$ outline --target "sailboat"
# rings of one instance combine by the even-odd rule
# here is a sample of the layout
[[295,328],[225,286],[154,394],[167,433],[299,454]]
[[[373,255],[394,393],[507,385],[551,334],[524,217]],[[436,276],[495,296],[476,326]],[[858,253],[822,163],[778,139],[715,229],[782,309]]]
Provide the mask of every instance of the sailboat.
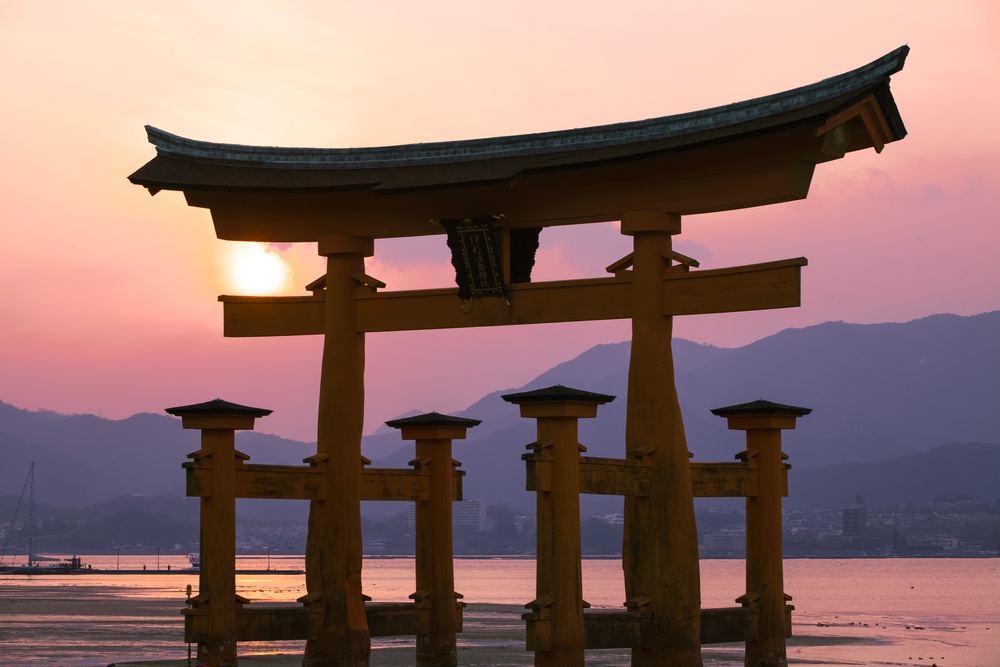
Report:
[[[35,548],[34,477],[35,463],[32,462],[23,488],[0,550],[0,573],[23,573],[27,574],[44,573],[66,573],[83,571],[81,560],[78,556],[63,560],[37,555]],[[20,566],[13,564],[16,557],[16,545],[9,564],[4,565],[3,561],[7,554],[8,546],[14,533],[16,523],[25,494],[29,489],[29,516],[27,524],[27,565]],[[55,561],[47,565],[41,565],[41,561]]]

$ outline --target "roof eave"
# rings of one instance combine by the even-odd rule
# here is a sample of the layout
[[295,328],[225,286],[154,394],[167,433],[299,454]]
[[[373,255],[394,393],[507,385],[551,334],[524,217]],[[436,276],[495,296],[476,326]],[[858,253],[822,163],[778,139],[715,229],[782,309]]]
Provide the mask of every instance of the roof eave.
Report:
[[[337,189],[337,184],[321,183],[305,176],[310,173],[371,174],[359,180],[383,190],[398,189],[386,184],[383,174],[393,175],[424,169],[435,171],[456,167],[464,168],[476,163],[537,162],[516,171],[535,171],[565,156],[581,156],[584,163],[607,160],[607,152],[618,153],[618,159],[633,159],[658,150],[679,150],[697,146],[706,134],[715,135],[715,140],[733,140],[745,135],[741,129],[752,124],[759,131],[780,129],[789,117],[800,124],[802,110],[827,105],[832,101],[858,98],[874,94],[890,128],[889,142],[900,139],[907,134],[888,86],[889,77],[902,69],[909,48],[904,46],[861,68],[801,88],[711,109],[639,121],[561,131],[483,139],[370,148],[332,149],[245,146],[192,140],[147,126],[148,139],[157,147],[157,157],[129,177],[130,181],[153,190],[247,187],[234,184],[212,183],[207,165],[215,165],[223,171],[240,170],[255,184],[248,187],[280,190]],[[169,169],[175,178],[163,178],[164,159],[190,165],[191,175],[175,164]],[[269,185],[261,186],[260,169],[274,175]],[[468,180],[475,184],[503,181],[502,176]],[[445,180],[440,185],[459,184],[460,180]],[[358,180],[349,185],[363,187]]]

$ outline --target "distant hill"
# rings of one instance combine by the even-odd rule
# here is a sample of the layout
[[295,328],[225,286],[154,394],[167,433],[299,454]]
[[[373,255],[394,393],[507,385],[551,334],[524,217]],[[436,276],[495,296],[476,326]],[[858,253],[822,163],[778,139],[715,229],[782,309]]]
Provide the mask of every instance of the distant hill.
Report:
[[925,503],[942,496],[965,497],[975,500],[1000,499],[1000,444],[974,443],[951,443],[897,458],[863,463],[853,462],[800,471],[793,467],[789,479],[789,495],[784,505],[790,509],[824,509],[850,506],[858,495],[865,496],[870,507],[884,507]]
[[[728,461],[743,448],[743,433],[727,431],[725,422],[711,414],[710,409],[761,398],[814,409],[782,441],[792,467],[790,503],[822,502],[837,507],[864,493],[874,505],[880,491],[907,485],[900,478],[916,480],[910,486],[915,498],[925,489],[938,488],[933,478],[920,477],[918,456],[907,473],[891,472],[881,462],[932,452],[945,443],[1000,443],[1000,311],[971,317],[939,315],[901,324],[856,325],[834,322],[782,332],[737,349],[720,348],[677,339],[674,344],[677,383],[691,452],[701,461]],[[198,432],[181,430],[179,420],[165,415],[141,414],[123,420],[23,410],[0,401],[0,495],[20,493],[29,464],[36,461],[36,497],[51,505],[83,507],[125,494],[183,494],[184,480],[180,465],[198,446]],[[534,421],[519,419],[517,409],[500,399],[501,394],[558,384],[615,395],[617,400],[600,408],[597,419],[581,421],[580,440],[594,456],[622,457],[629,343],[599,345],[545,372],[527,385],[490,393],[459,414],[484,422],[455,444],[455,457],[464,464],[466,497],[528,509],[534,500],[524,489],[523,446],[534,440]],[[237,446],[258,463],[298,464],[315,450],[315,445],[252,432],[237,433]],[[362,447],[375,466],[403,467],[413,458],[412,444],[404,444],[394,429],[366,437]],[[938,476],[980,488],[971,475],[989,463],[992,449],[968,450],[965,465],[951,465],[951,459],[937,461]],[[277,516],[289,511],[302,514],[301,504],[241,501],[241,512]],[[584,512],[616,507],[613,499],[587,497]],[[393,513],[402,509],[392,503],[365,509]],[[855,468],[851,462],[873,462]]]
[[[46,411],[27,411],[0,401],[0,494],[20,494],[31,462],[36,462],[35,485],[37,499],[51,505],[80,507],[97,503],[126,494],[184,494],[185,484],[182,465],[188,453],[199,449],[199,432],[181,429],[180,420],[166,415],[138,414],[123,420],[109,420],[90,415],[63,415]],[[301,464],[303,458],[315,452],[315,445],[252,432],[237,432],[237,447],[257,460],[288,464]]]
[[[744,434],[727,430],[725,421],[711,414],[711,409],[761,398],[814,409],[810,415],[799,420],[796,430],[783,433],[783,445],[796,474],[805,470],[843,463],[894,459],[952,442],[1000,443],[1000,311],[970,317],[939,315],[900,324],[857,325],[835,322],[784,331],[741,348],[729,349],[674,340],[676,378],[690,450],[699,461],[727,461],[744,448]],[[465,441],[455,442],[455,455],[467,472],[465,495],[530,508],[534,501],[523,489],[522,445],[534,441],[534,426],[500,398],[501,394],[559,384],[618,396],[616,401],[601,407],[595,420],[581,420],[580,439],[591,455],[622,457],[629,343],[596,346],[572,360],[551,369],[523,387],[494,392],[459,414],[484,420]],[[378,458],[398,441],[390,434],[367,440],[367,454],[378,465],[404,465],[412,456],[412,447]],[[594,496],[583,498],[584,511],[612,511],[618,503]],[[853,500],[856,489],[846,489],[839,504]]]

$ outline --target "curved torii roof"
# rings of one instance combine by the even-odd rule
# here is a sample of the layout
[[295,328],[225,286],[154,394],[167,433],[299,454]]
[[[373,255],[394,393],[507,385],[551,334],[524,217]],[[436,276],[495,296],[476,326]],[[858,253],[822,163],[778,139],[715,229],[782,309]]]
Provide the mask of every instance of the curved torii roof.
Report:
[[907,134],[889,89],[889,77],[902,69],[909,48],[904,46],[861,68],[800,88],[715,108],[634,122],[552,132],[472,140],[347,149],[258,147],[190,140],[147,126],[148,140],[156,146],[158,155],[128,178],[154,194],[161,190],[183,191],[190,205],[211,208],[219,238],[266,241],[313,241],[328,233],[344,233],[379,238],[443,233],[433,220],[502,213],[504,226],[529,227],[615,220],[628,210],[657,209],[686,215],[760,205],[806,197],[814,165],[869,146],[880,152],[884,144],[901,139]]

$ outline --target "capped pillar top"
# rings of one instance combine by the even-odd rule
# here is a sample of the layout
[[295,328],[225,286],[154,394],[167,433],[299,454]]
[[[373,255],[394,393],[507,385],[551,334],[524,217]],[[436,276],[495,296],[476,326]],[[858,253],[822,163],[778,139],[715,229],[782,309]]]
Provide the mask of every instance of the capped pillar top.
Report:
[[371,257],[374,253],[374,239],[346,234],[330,234],[318,238],[318,254],[323,256],[340,255],[360,255],[364,257]]
[[211,429],[252,430],[256,419],[271,414],[271,410],[241,405],[217,398],[210,401],[201,403],[164,409],[168,414],[182,418],[182,426],[186,429]]
[[445,439],[465,439],[467,430],[480,424],[482,420],[452,416],[434,412],[387,421],[386,425],[400,430],[403,439],[410,440]]
[[532,418],[543,417],[569,417],[586,418],[596,416],[596,406],[613,401],[615,396],[581,390],[558,385],[525,392],[502,395],[504,401],[520,406],[522,417]]
[[603,404],[615,400],[615,396],[586,391],[558,385],[545,388],[517,393],[502,395],[503,400],[518,405],[526,403],[534,403],[548,401],[564,401],[587,402],[598,404]]
[[621,220],[621,233],[633,236],[645,232],[664,232],[675,235],[681,233],[681,216],[674,213],[656,210],[638,210],[624,213]]
[[739,415],[760,414],[773,414],[788,415],[798,417],[810,414],[813,409],[781,404],[763,399],[759,399],[751,402],[713,409],[711,411],[714,415],[722,417],[730,417]]
[[710,410],[713,414],[728,419],[730,430],[771,429],[793,429],[797,418],[810,414],[812,409],[782,404],[762,399],[749,402]]

